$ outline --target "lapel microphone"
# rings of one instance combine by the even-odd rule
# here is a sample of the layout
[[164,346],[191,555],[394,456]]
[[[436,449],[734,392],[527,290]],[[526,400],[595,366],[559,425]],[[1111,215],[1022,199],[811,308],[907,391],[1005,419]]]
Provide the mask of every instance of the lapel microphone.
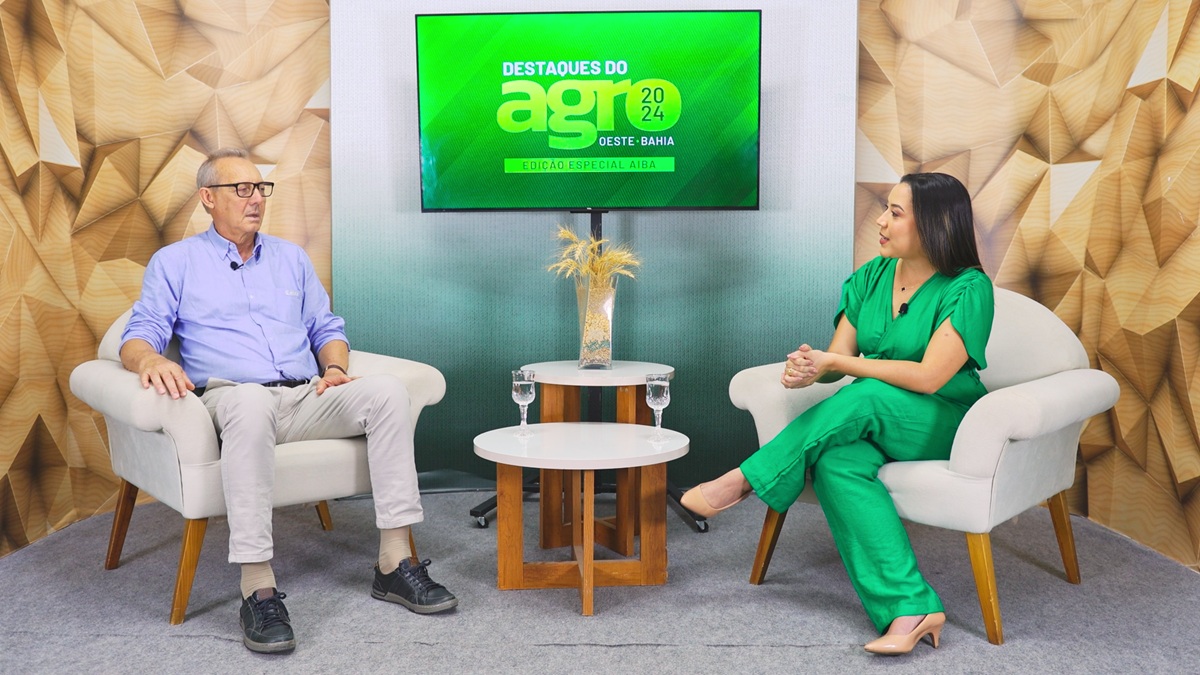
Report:
[[[246,263],[239,264],[231,260],[230,265],[230,269],[233,271],[237,271],[241,269]],[[902,307],[902,314],[904,310],[905,311],[905,307]]]
[[906,302],[901,304],[900,309],[899,307],[898,315],[901,316],[905,315],[908,311],[908,303]]

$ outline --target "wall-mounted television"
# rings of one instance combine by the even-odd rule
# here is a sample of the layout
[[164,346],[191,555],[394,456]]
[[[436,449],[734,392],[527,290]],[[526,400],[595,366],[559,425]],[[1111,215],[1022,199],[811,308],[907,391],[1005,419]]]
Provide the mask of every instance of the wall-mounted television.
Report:
[[673,209],[757,209],[759,202],[759,157],[761,14],[759,10],[448,14],[416,15],[417,74],[423,211]]

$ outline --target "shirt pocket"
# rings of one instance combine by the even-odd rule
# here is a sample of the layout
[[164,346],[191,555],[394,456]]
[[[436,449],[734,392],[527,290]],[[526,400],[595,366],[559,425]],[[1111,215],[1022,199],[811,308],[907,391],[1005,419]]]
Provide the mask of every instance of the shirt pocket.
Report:
[[269,288],[258,288],[250,290],[250,305],[253,312],[268,320],[287,325],[298,326],[302,324],[302,294],[301,290],[282,287],[273,287]]

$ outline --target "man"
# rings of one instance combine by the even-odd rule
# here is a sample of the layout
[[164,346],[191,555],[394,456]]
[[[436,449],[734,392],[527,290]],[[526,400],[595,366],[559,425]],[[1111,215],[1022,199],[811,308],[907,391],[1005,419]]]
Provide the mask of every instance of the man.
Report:
[[[331,313],[329,299],[302,248],[259,231],[273,184],[265,181],[244,150],[232,148],[216,151],[198,168],[197,183],[201,202],[212,218],[211,229],[157,251],[147,266],[141,294],[122,339],[120,357],[125,368],[139,374],[143,386],[173,398],[198,394],[210,413],[222,440],[222,476],[230,531],[229,562],[241,564],[241,623],[245,645],[254,652],[287,652],[295,648],[295,636],[272,570],[272,502],[275,444],[306,439],[366,436],[380,547],[371,596],[401,604],[418,613],[435,613],[456,607],[457,598],[427,575],[428,560],[415,565],[410,561],[409,526],[423,519],[415,469],[408,394],[401,380],[387,375],[353,377],[348,371],[349,346],[342,319]],[[183,367],[161,355],[173,335],[179,338]]]

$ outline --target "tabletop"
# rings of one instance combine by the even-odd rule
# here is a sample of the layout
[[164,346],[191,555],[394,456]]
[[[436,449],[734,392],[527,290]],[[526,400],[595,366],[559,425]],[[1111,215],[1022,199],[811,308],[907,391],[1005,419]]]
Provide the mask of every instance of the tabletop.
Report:
[[647,375],[656,374],[667,374],[673,377],[674,369],[670,366],[662,364],[634,361],[612,361],[612,369],[579,369],[577,360],[565,360],[524,365],[522,369],[535,371],[535,382],[558,385],[607,387],[639,385],[645,385]]
[[683,456],[688,453],[690,441],[686,435],[673,430],[661,429],[662,440],[655,440],[655,428],[646,425],[598,422],[561,422],[529,425],[530,436],[522,439],[515,434],[520,427],[508,427],[485,432],[474,439],[475,454],[497,463],[524,467],[567,470],[629,468],[663,463]]

